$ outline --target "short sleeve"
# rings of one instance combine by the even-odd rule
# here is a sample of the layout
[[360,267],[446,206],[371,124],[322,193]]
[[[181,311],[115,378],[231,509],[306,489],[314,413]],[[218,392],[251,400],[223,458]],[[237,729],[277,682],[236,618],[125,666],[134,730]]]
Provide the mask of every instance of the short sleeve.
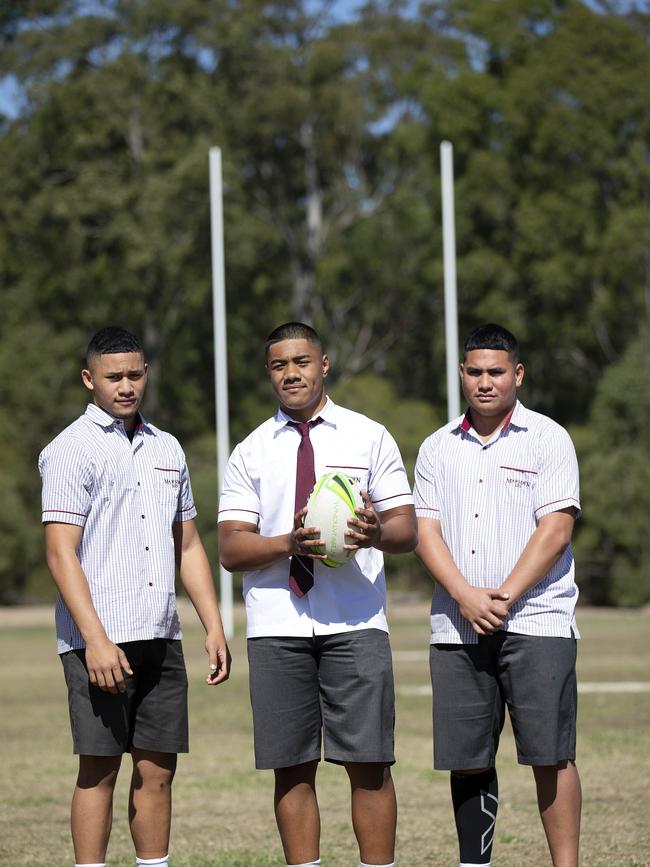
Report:
[[39,470],[42,480],[42,523],[54,522],[78,525],[84,527],[90,511],[93,479],[92,467],[82,446],[73,440],[56,440],[43,450],[39,458]]
[[383,428],[376,447],[373,451],[373,460],[370,472],[368,485],[369,489],[368,493],[377,512],[383,511],[400,506],[413,504],[413,499],[409,483],[399,450],[395,441],[388,431]]
[[414,497],[416,514],[418,517],[440,519],[440,505],[436,488],[436,471],[437,451],[430,436],[420,447],[415,467]]
[[233,451],[226,466],[219,505],[218,522],[229,521],[240,521],[258,525],[260,516],[260,498],[251,478],[248,470],[244,452],[240,444]]
[[540,440],[538,460],[538,476],[535,494],[535,516],[537,520],[549,513],[571,507],[577,510],[577,518],[580,513],[578,464],[574,447],[568,433],[558,425],[554,425]]
[[195,506],[189,471],[186,462],[184,454],[181,449],[181,458],[182,458],[180,478],[180,485],[178,497],[178,510],[175,517],[175,521],[179,522],[191,520],[198,514]]

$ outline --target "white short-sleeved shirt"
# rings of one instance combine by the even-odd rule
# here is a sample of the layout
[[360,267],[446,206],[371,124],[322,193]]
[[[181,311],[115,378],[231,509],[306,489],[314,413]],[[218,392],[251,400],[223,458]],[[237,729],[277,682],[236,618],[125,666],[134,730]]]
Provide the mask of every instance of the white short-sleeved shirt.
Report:
[[[378,549],[362,549],[344,566],[332,570],[315,560],[314,586],[300,599],[288,587],[290,557],[243,575],[243,590],[247,614],[247,636],[307,636],[375,628],[388,631],[386,616],[386,592],[383,555]],[[232,520],[253,523],[262,536],[271,537],[291,532],[293,525],[297,451],[301,438],[297,430],[288,424],[292,419],[280,409],[275,416],[262,424],[234,449],[226,468],[219,508],[218,522]],[[367,490],[377,512],[414,503],[397,444],[384,427],[364,416],[336,405],[330,399],[316,416],[324,420],[309,431],[314,453],[316,479],[328,472],[338,469],[357,479],[363,490]]]
[[[141,418],[131,442],[122,423],[92,403],[83,415],[64,430],[43,450],[39,458],[39,469],[42,479],[42,521],[73,524],[84,527],[78,557],[88,582],[94,606],[108,636],[113,642],[182,637],[175,599],[175,556],[172,529],[173,522],[193,519],[196,514],[185,456],[177,440]],[[55,604],[58,653],[83,647],[84,641],[60,596]]]
[[[460,572],[471,585],[496,588],[506,579],[538,525],[540,517],[571,506],[580,512],[578,467],[574,448],[568,433],[550,418],[527,409],[518,401],[511,416],[487,443],[483,443],[472,427],[468,412],[437,431],[422,444],[416,464],[414,493],[417,516],[440,520],[444,539]],[[570,545],[546,576],[512,606],[503,628],[512,632],[530,635],[569,637],[572,631],[578,636],[574,614],[578,591],[575,581],[573,552]],[[444,588],[436,584],[431,607],[431,643],[477,643],[476,634]]]

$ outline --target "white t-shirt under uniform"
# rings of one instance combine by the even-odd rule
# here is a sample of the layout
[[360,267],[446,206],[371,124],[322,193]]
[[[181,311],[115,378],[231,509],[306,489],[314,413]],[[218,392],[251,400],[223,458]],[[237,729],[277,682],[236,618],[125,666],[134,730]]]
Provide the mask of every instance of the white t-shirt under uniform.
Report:
[[[314,560],[314,585],[303,597],[297,597],[288,586],[290,557],[257,570],[246,572],[242,579],[247,615],[247,636],[310,636],[373,628],[388,631],[386,616],[386,591],[383,556],[379,549],[360,549],[349,562],[338,568],[330,568]],[[276,415],[262,424],[234,449],[226,468],[219,508],[218,522],[233,520],[255,524],[261,536],[271,537],[291,532],[293,528],[297,452],[302,436],[288,423],[293,420],[279,409]],[[317,416],[323,421],[310,430],[310,439],[313,447],[316,479],[328,472],[339,470],[356,479],[363,490],[367,490],[377,512],[413,503],[406,473],[395,441],[383,426],[360,414],[338,406],[329,399]]]
[[[530,410],[517,401],[511,416],[487,443],[483,443],[472,426],[468,412],[434,433],[422,444],[416,464],[414,493],[417,516],[440,520],[443,537],[460,572],[472,586],[496,588],[507,578],[544,514],[571,507],[580,513],[578,466],[574,448],[568,433],[550,418]],[[520,634],[565,637],[578,634],[574,614],[578,596],[572,549],[569,545],[547,575],[512,606],[503,629]],[[477,643],[478,637],[444,588],[436,584],[431,607],[431,643]]]

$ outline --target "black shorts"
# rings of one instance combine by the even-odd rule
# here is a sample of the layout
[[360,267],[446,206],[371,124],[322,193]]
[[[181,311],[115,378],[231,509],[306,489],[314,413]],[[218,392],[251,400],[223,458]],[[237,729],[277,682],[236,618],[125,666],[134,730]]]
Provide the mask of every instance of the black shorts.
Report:
[[567,760],[575,760],[576,744],[577,688],[575,667],[576,657],[576,638],[530,636],[501,631],[493,635],[480,637],[477,644],[439,644],[430,646],[430,662],[433,692],[434,742],[434,768],[442,770],[457,770],[487,768],[494,765],[507,704],[514,733],[519,763],[532,766],[555,765]]
[[171,753],[188,752],[187,678],[181,641],[168,639],[149,640],[120,643],[133,671],[132,677],[125,674],[126,692],[113,694],[101,690],[89,682],[84,649],[73,650],[61,655],[67,685],[74,754],[97,756],[114,756],[130,751],[132,747],[144,750]]
[[256,768],[281,768],[321,759],[321,728],[323,732],[324,760],[336,763],[374,763],[393,764],[394,760],[394,691],[391,653],[388,634],[376,628],[310,637],[261,637],[248,640],[251,703],[253,711]]

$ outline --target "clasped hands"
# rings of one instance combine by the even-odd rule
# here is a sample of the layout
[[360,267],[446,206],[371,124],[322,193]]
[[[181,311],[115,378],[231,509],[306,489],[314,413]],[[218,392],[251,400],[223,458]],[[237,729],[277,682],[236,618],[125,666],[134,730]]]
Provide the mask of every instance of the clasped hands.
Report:
[[475,587],[467,584],[460,596],[456,599],[461,614],[470,624],[475,632],[479,635],[488,635],[497,632],[502,626],[508,615],[509,610],[510,596],[497,588]]
[[[356,509],[357,517],[348,519],[348,531],[345,535],[351,539],[350,543],[345,545],[345,549],[353,552],[361,548],[377,547],[381,538],[381,524],[377,513],[367,492],[362,492],[364,507]],[[325,545],[325,541],[320,536],[320,527],[305,527],[304,522],[307,511],[307,506],[295,513],[293,530],[290,536],[291,554],[318,560],[325,560],[328,555],[315,553],[314,548]]]

